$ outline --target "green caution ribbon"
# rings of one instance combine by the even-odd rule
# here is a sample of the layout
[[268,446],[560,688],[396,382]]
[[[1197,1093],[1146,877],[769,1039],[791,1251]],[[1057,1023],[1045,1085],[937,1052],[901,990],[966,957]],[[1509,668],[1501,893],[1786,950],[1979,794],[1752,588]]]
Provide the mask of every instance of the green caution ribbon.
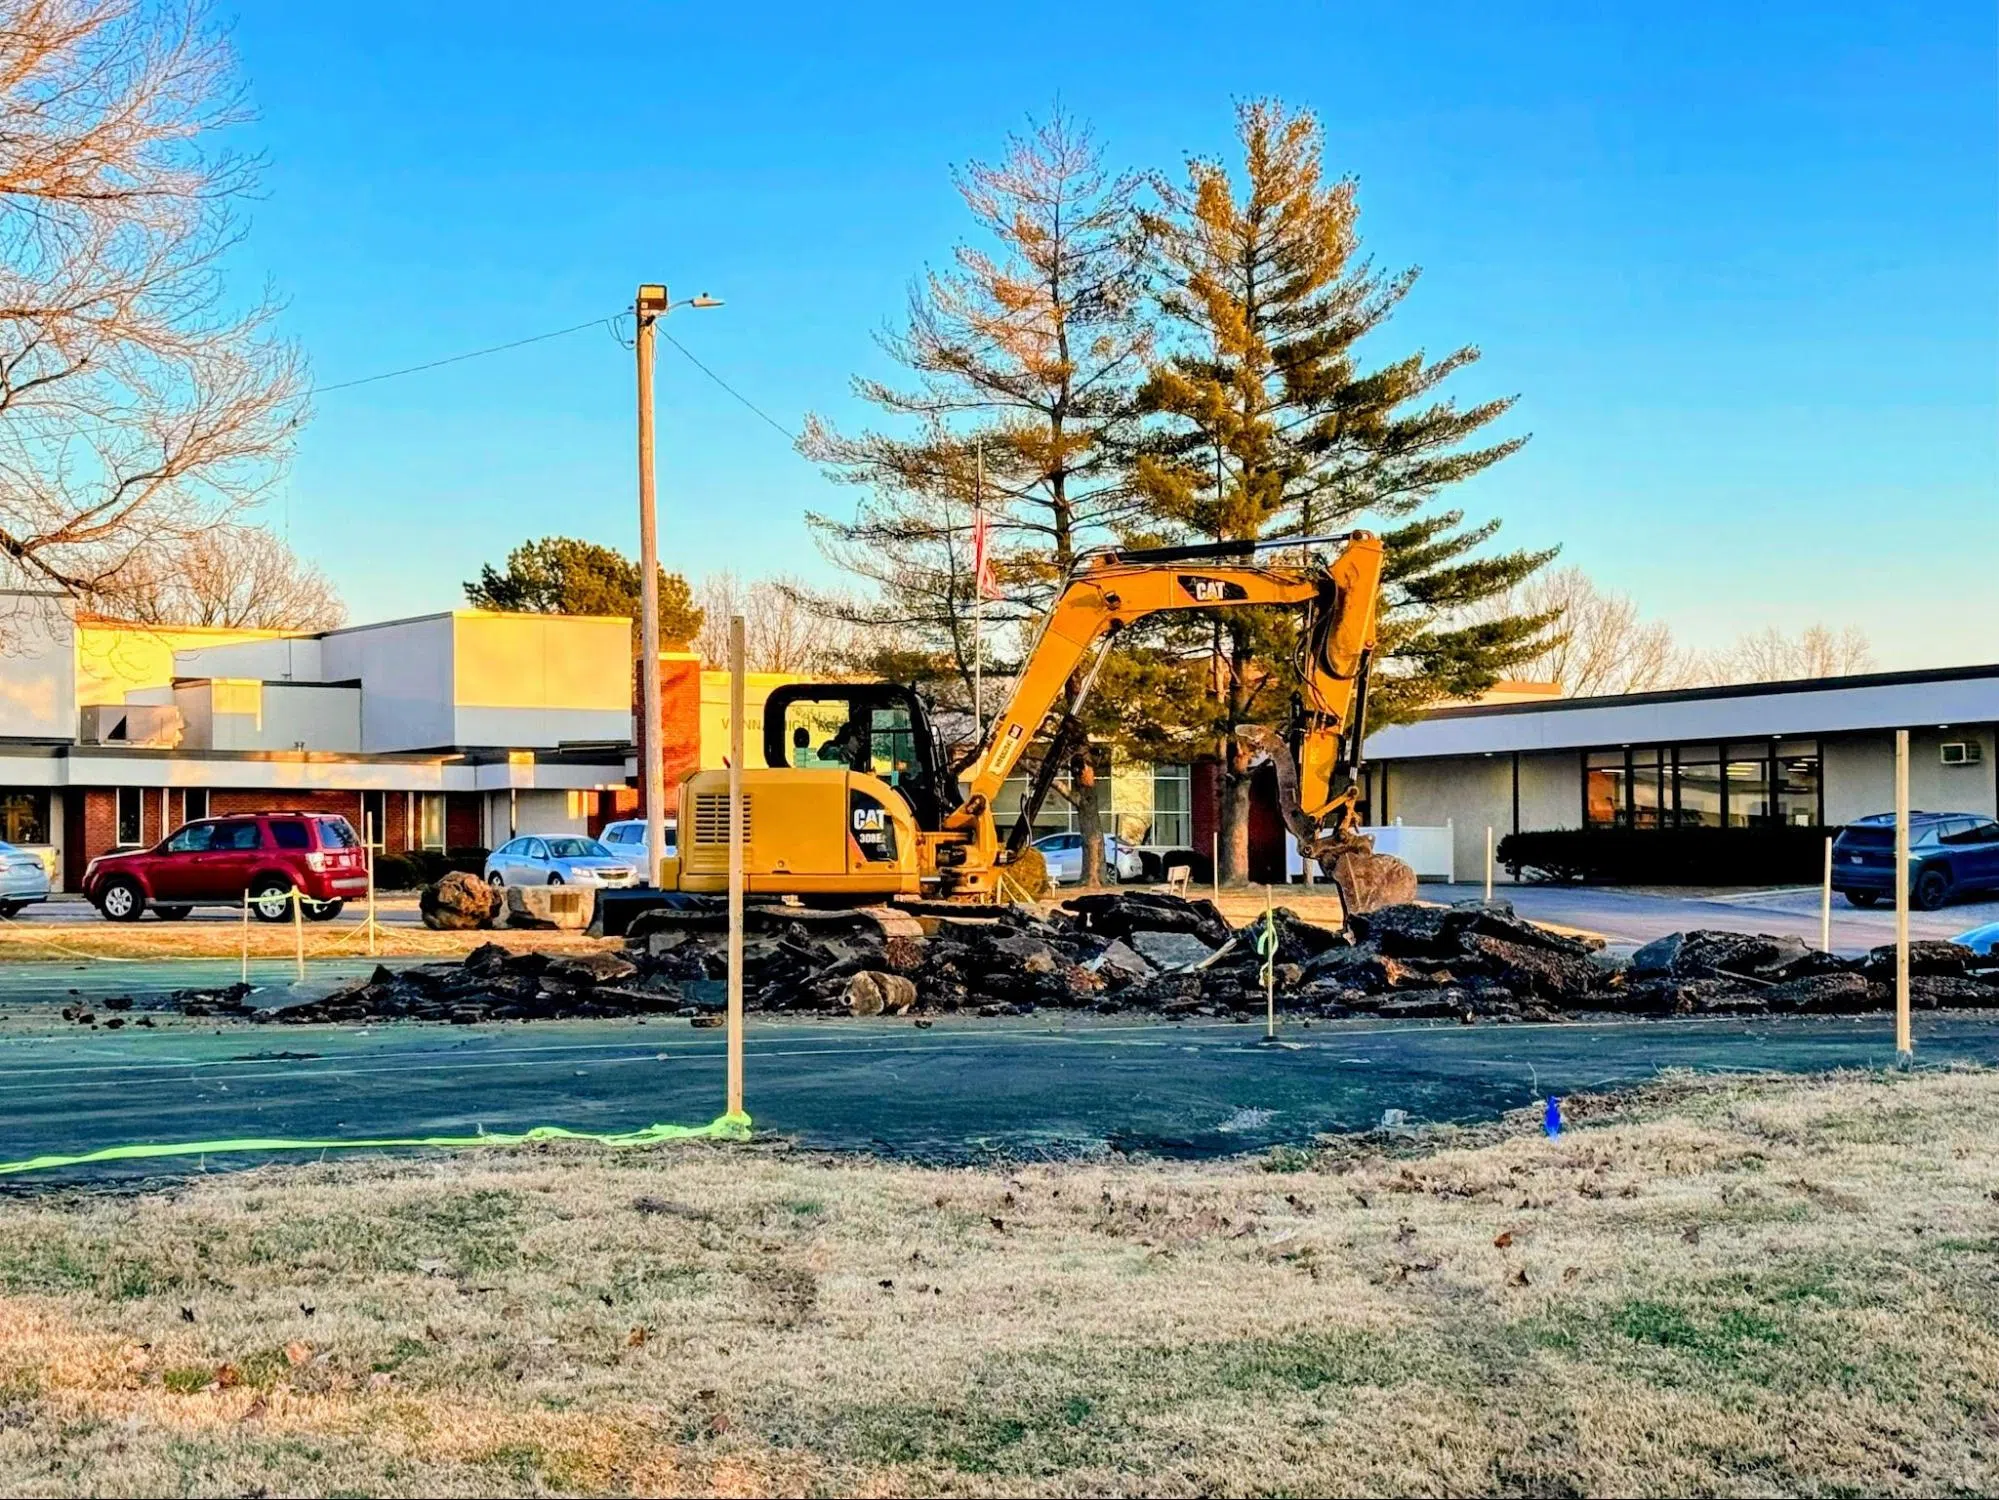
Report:
[[1266,987],[1273,982],[1275,959],[1280,945],[1274,921],[1274,913],[1267,911],[1265,920],[1257,936],[1255,945],[1256,951],[1264,959],[1260,976]]
[[5,1175],[114,1161],[251,1152],[429,1147],[447,1149],[520,1145],[559,1140],[585,1141],[614,1148],[645,1147],[689,1139],[748,1140],[752,1123],[747,1113],[728,1113],[703,1126],[656,1124],[624,1133],[594,1133],[543,1125],[518,1133],[483,1133],[467,1136],[342,1139],[239,1138],[201,1142],[127,1144],[74,1155],[47,1155],[0,1164],[0,1175]]

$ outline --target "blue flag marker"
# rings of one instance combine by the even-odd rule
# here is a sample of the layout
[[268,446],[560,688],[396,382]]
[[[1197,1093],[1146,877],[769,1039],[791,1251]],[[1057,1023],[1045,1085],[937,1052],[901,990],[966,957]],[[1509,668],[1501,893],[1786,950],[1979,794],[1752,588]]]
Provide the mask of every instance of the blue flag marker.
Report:
[[1560,1100],[1552,1096],[1547,1099],[1544,1120],[1545,1133],[1551,1138],[1559,1136],[1562,1129],[1562,1118]]

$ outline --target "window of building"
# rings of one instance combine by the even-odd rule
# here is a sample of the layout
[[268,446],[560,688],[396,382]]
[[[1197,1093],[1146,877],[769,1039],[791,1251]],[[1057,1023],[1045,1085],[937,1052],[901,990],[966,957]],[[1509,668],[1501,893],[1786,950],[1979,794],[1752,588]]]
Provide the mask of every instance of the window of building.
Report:
[[1583,809],[1586,826],[1649,828],[1815,826],[1822,821],[1821,757],[1817,741],[1755,741],[1719,745],[1641,746],[1583,753]]
[[1723,820],[1722,777],[1719,747],[1714,745],[1678,746],[1674,753],[1675,767],[1672,827],[1720,827]]
[[208,817],[210,810],[210,801],[209,790],[205,788],[190,788],[183,791],[183,822],[190,822]]
[[386,794],[379,791],[364,791],[362,795],[362,827],[360,831],[364,841],[378,848],[385,847],[386,811]]
[[1183,763],[1155,764],[1153,771],[1153,805],[1150,826],[1145,842],[1156,847],[1183,847],[1192,845],[1192,812],[1191,767]]
[[446,799],[444,793],[422,793],[419,799],[419,844],[423,849],[442,850],[446,847]]
[[50,842],[50,796],[47,791],[24,789],[0,791],[0,839],[15,845],[46,844]]
[[122,787],[117,790],[116,840],[120,847],[138,846],[142,840],[143,793],[140,788]]
[[1585,822],[1588,827],[1623,827],[1627,822],[1628,755],[1625,749],[1588,752],[1586,757],[1584,786]]
[[1776,764],[1775,791],[1778,821],[1789,826],[1816,826],[1822,822],[1822,782],[1821,759],[1816,745],[1805,748],[1787,744],[1779,746]]
[[1770,792],[1770,766],[1766,747],[1732,745],[1724,774],[1724,810],[1727,827],[1763,827],[1772,823]]

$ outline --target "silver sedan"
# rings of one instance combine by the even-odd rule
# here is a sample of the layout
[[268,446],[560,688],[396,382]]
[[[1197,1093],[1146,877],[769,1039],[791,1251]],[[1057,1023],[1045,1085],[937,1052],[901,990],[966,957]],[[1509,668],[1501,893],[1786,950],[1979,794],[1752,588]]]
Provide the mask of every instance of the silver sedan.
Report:
[[521,836],[489,854],[484,877],[490,885],[575,885],[589,887],[620,887],[635,884],[639,874],[630,861],[616,856],[596,839],[573,836]]
[[0,918],[12,918],[27,904],[46,900],[50,894],[50,883],[47,868],[41,858],[33,852],[0,840]]

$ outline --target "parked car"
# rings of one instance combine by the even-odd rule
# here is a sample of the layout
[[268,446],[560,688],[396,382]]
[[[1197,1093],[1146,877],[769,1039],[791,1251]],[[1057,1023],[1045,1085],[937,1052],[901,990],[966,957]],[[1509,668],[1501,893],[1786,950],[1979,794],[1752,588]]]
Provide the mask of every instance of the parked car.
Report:
[[51,892],[47,868],[39,855],[0,840],[0,919],[12,919],[28,904],[46,900]]
[[[619,820],[605,825],[599,838],[617,857],[630,863],[639,871],[639,883],[646,883],[650,879],[651,863],[646,857],[646,825],[644,819]],[[669,818],[664,821],[664,858],[676,855],[676,820]]]
[[[1043,855],[1051,882],[1076,883],[1082,879],[1083,835],[1071,832],[1048,835],[1034,841],[1033,847]],[[1144,862],[1136,846],[1115,835],[1104,834],[1105,874],[1111,881],[1131,881],[1141,879],[1144,873]]]
[[1980,925],[1955,936],[1951,941],[1967,948],[1978,954],[1989,956],[1999,950],[1999,921]]
[[493,886],[516,885],[574,885],[596,887],[621,887],[637,884],[640,871],[629,857],[617,856],[600,840],[577,836],[518,836],[488,856],[484,873],[486,881]]
[[[1910,868],[1907,874],[1910,904],[1921,911],[1937,910],[1953,898],[1977,891],[1999,890],[1999,822],[1971,813],[1910,813]],[[1869,907],[1894,894],[1895,822],[1893,814],[1878,814],[1856,820],[1841,830],[1834,842],[1831,886],[1856,907]]]
[[305,916],[327,921],[340,912],[345,900],[365,894],[368,883],[366,854],[358,835],[344,817],[307,812],[272,812],[199,820],[185,824],[154,848],[100,856],[88,864],[81,891],[108,920],[137,921],[150,906],[162,920],[184,919],[197,904],[241,905],[246,899],[258,919],[275,923],[291,916],[292,891],[299,891]]

